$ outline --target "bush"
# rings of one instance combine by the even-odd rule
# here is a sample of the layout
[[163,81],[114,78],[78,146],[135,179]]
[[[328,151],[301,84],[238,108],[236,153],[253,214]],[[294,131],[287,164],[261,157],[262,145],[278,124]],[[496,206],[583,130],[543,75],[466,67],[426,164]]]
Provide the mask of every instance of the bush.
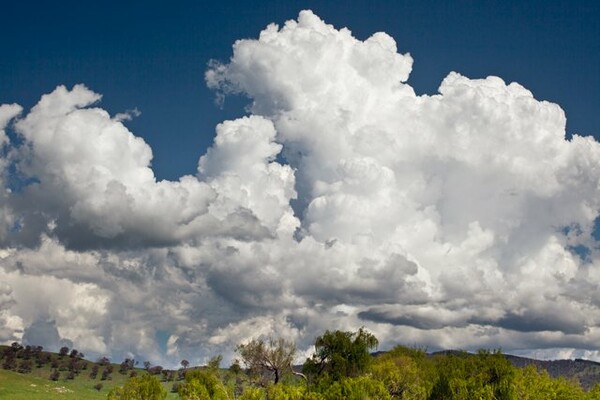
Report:
[[54,369],[50,375],[49,379],[53,381],[57,381],[58,380],[60,376],[60,372],[59,371],[55,369],[55,371]]
[[265,399],[265,395],[264,391],[258,388],[252,387],[246,387],[239,398],[239,400],[263,400]]
[[388,392],[383,382],[376,380],[368,376],[359,376],[361,377],[345,378],[340,381],[335,381],[323,394],[324,400],[336,400],[340,399],[351,400],[391,400],[392,398]]
[[209,370],[194,370],[187,372],[185,382],[180,384],[178,388],[178,393],[183,400],[200,399],[225,400],[231,397],[226,387],[217,375],[215,371]]
[[108,400],[162,400],[166,398],[167,393],[158,379],[154,376],[146,374],[138,377],[130,378],[123,387],[118,387],[110,391],[108,395]]

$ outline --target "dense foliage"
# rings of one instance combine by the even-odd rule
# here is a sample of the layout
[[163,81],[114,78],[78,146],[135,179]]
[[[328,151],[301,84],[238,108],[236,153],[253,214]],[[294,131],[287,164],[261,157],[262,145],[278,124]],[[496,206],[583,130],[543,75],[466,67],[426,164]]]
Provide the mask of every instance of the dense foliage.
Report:
[[123,387],[118,387],[110,391],[108,395],[108,400],[164,400],[168,394],[158,379],[151,375],[147,374],[142,376],[130,378]]

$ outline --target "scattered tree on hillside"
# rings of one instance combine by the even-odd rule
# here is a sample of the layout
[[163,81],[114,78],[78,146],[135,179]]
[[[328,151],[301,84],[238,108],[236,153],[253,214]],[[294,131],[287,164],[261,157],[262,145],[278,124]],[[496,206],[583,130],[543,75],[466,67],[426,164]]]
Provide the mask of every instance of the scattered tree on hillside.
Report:
[[128,371],[133,369],[134,367],[135,362],[134,359],[130,358],[125,358],[123,362],[120,364],[119,373],[123,374],[123,375],[127,374]]
[[67,356],[69,353],[69,348],[65,346],[64,346],[60,348],[59,353],[58,352],[60,358]]
[[96,364],[94,364],[90,373],[90,378],[92,379],[96,379],[99,370],[99,366]]
[[27,373],[31,372],[33,368],[33,364],[32,361],[28,360],[23,360],[19,365],[17,371],[17,372],[22,373]]
[[33,354],[33,349],[30,345],[26,345],[17,355],[17,357],[26,360],[32,359],[31,358]]
[[58,380],[60,376],[60,372],[58,370],[54,369],[51,373],[49,378],[53,381],[57,381]]
[[109,366],[106,366],[102,373],[101,378],[101,380],[109,380],[113,378],[109,375],[113,372],[113,366],[111,365],[107,365]]
[[14,343],[11,343],[11,350],[15,353],[17,353],[23,349],[23,347],[20,343],[16,342],[12,342]]
[[146,371],[152,375],[160,375],[163,370],[163,367],[159,365],[151,367]]
[[17,368],[17,363],[16,356],[14,353],[10,352],[4,355],[4,359],[3,361],[2,368],[6,370],[13,370]]
[[110,364],[110,359],[108,357],[104,356],[100,358],[99,358],[97,362],[100,366],[105,366]]

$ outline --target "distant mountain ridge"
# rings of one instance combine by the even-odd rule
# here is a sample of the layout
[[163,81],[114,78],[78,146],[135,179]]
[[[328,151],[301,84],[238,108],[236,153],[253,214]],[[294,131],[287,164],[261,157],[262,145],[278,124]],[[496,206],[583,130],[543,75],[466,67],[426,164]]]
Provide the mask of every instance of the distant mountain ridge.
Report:
[[585,390],[589,390],[595,385],[600,382],[600,363],[594,361],[581,359],[567,360],[539,360],[505,354],[505,356],[514,366],[522,368],[532,364],[547,371],[551,377],[555,378],[562,376],[568,379],[576,379]]

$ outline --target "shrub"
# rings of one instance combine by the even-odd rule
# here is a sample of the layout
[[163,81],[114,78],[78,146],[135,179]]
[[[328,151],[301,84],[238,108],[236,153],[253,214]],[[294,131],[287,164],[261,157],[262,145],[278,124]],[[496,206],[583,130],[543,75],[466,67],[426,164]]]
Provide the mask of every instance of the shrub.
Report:
[[146,374],[141,376],[132,378],[127,381],[124,386],[115,388],[108,393],[108,400],[162,400],[166,398],[167,393],[160,382],[157,377]]
[[185,382],[180,384],[178,388],[178,393],[183,400],[202,399],[223,400],[231,397],[226,387],[213,370],[194,370],[187,372]]
[[49,379],[53,381],[57,381],[58,380],[60,376],[60,372],[58,370],[54,369],[50,375]]

